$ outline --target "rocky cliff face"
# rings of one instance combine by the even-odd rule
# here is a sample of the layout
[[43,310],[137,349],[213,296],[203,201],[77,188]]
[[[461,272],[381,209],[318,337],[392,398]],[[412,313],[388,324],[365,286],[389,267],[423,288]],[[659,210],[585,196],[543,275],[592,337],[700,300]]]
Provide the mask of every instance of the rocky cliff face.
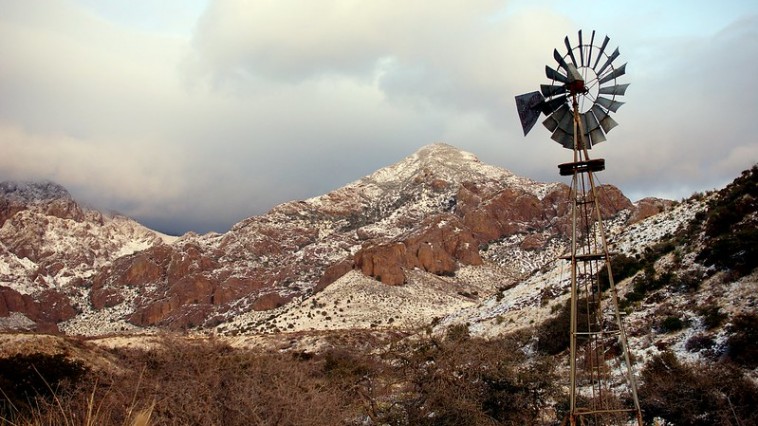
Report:
[[33,323],[32,328],[55,331],[58,322],[73,318],[82,307],[75,301],[88,292],[89,278],[100,268],[125,254],[163,243],[162,239],[154,232],[125,217],[103,213],[81,207],[62,186],[51,183],[32,183],[2,182],[0,189],[0,317],[7,317],[12,312],[20,313]]
[[[317,293],[353,269],[383,284],[398,286],[408,282],[409,273],[417,271],[442,277],[455,275],[461,267],[483,265],[482,249],[496,242],[518,238],[518,250],[541,253],[568,235],[570,227],[567,185],[535,182],[481,162],[473,155],[444,144],[429,145],[403,160],[323,196],[282,204],[264,215],[243,220],[225,234],[187,235],[168,244],[154,233],[129,220],[81,208],[62,188],[24,190],[9,183],[0,201],[2,249],[0,279],[7,293],[4,312],[21,311],[34,320],[33,308],[20,307],[24,294],[37,301],[43,291],[56,291],[69,306],[50,318],[52,322],[67,320],[63,328],[70,332],[92,333],[153,326],[177,329],[214,326],[231,321],[246,312],[270,310]],[[599,187],[602,214],[606,219],[635,207],[615,186]],[[516,262],[509,273],[525,268],[523,262]],[[658,207],[646,205],[643,215]]]

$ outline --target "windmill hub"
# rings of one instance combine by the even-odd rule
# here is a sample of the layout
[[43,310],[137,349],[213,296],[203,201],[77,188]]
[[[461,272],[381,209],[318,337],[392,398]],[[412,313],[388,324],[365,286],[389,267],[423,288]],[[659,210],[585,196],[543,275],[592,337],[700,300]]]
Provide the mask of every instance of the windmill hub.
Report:
[[585,85],[584,78],[575,65],[571,64],[567,64],[567,77],[568,81],[565,86],[566,88],[572,96],[578,94],[584,94],[588,91]]

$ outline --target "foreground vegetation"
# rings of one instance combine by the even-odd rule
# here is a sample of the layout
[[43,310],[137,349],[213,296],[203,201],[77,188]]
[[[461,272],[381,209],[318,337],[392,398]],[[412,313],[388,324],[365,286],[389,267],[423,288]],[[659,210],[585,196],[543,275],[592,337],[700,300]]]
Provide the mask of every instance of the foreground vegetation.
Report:
[[131,424],[135,413],[149,409],[150,424],[303,425],[366,424],[424,425],[533,424],[556,395],[554,370],[551,358],[540,356],[528,361],[515,338],[492,341],[473,339],[458,330],[445,339],[423,338],[410,341],[391,341],[381,350],[356,349],[352,344],[337,344],[319,354],[303,352],[273,353],[236,349],[216,340],[197,341],[168,337],[155,349],[116,349],[111,351],[119,371],[97,371],[62,355],[7,358],[0,362],[3,419],[9,424]]
[[[343,338],[328,341],[328,349],[318,353],[292,351],[286,352],[237,349],[215,339],[197,340],[168,336],[152,349],[111,349],[105,354],[113,368],[95,368],[64,354],[20,356],[0,359],[0,424],[17,425],[183,425],[187,424],[270,425],[558,425],[565,414],[566,399],[554,357],[541,352],[531,352],[527,336],[515,335],[491,341],[469,337],[465,326],[454,326],[444,338],[425,337],[394,338],[377,345],[359,345]],[[707,366],[685,364],[666,351],[643,366],[640,395],[647,421],[657,417],[679,424],[758,425],[758,416],[752,408],[758,405],[758,388],[733,361],[726,361]],[[88,343],[72,341],[85,350]]]

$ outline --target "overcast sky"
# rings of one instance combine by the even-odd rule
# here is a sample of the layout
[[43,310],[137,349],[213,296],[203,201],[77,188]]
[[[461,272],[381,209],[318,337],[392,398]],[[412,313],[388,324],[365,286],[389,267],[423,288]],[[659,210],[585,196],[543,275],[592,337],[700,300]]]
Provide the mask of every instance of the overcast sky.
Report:
[[721,187],[758,161],[758,90],[754,79],[758,65],[758,3],[754,0],[689,1],[441,0],[397,1],[379,0],[0,0],[0,180],[51,180],[66,186],[76,199],[97,208],[122,212],[153,228],[170,233],[224,231],[241,219],[263,213],[281,202],[320,195],[398,161],[429,143],[445,142],[477,155],[482,161],[540,181],[561,181],[556,165],[570,160],[570,152],[551,140],[549,132],[539,124],[524,138],[513,97],[536,89],[545,81],[544,65],[554,65],[551,51],[579,29],[608,36],[621,53],[615,65],[628,61],[627,74],[619,80],[632,83],[615,118],[620,123],[591,154],[606,159],[608,169],[599,175],[601,182],[615,184],[634,200],[650,195],[680,199],[695,192]]

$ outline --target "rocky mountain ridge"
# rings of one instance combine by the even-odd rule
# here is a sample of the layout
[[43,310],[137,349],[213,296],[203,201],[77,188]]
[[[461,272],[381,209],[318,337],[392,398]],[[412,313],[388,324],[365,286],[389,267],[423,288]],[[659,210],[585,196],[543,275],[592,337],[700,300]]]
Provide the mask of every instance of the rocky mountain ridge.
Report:
[[[64,192],[49,183],[51,197],[35,195],[32,202],[19,195],[30,191],[8,190],[0,203],[3,220],[0,230],[0,313],[8,327],[57,327],[70,334],[95,334],[156,328],[214,330],[222,333],[313,328],[313,311],[334,321],[328,327],[369,327],[377,321],[345,318],[346,306],[327,313],[325,309],[310,308],[324,289],[356,282],[369,293],[394,291],[377,285],[381,282],[402,291],[416,288],[428,298],[426,283],[436,282],[440,307],[420,307],[436,317],[476,302],[548,262],[563,249],[570,224],[566,184],[535,182],[481,162],[474,156],[443,143],[425,147],[402,161],[322,196],[281,204],[264,215],[244,219],[225,234],[187,235],[171,241],[126,218],[82,208]],[[639,219],[667,208],[667,203],[651,199],[634,205],[616,188],[608,185],[599,188],[603,216]],[[396,313],[382,320],[410,321],[418,316]],[[55,298],[58,309],[40,308],[46,296]]]
[[126,217],[114,214],[107,214],[83,207],[73,200],[66,189],[51,182],[35,183],[2,182],[0,189],[0,317],[10,318],[4,322],[25,327],[38,325],[38,329],[55,331],[58,323],[74,317],[79,309],[74,301],[87,295],[88,280],[96,270],[118,258],[153,245],[164,244],[164,237]]

